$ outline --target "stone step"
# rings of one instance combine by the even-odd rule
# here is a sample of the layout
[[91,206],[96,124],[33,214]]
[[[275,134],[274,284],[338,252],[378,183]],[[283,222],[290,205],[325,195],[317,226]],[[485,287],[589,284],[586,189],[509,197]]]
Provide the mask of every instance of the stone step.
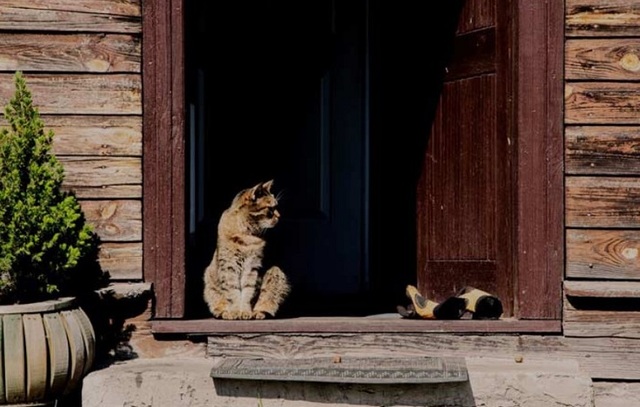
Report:
[[160,358],[156,359],[138,359],[116,364],[90,373],[83,382],[82,407],[127,406],[176,406],[274,407],[381,406],[446,406],[465,407],[478,406],[549,407],[590,407],[594,406],[592,380],[580,370],[574,360],[526,360],[479,358],[465,358],[469,380],[447,383],[398,383],[394,384],[366,383],[334,383],[302,381],[224,379],[211,377],[212,367],[221,361],[202,358]]

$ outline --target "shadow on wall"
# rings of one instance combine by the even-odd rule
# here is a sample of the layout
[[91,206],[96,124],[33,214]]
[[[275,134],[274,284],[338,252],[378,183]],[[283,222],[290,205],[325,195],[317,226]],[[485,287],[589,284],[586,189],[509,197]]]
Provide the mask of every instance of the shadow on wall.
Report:
[[338,404],[343,405],[388,406],[400,405],[407,406],[423,406],[428,405],[468,407],[476,406],[471,386],[469,381],[452,383],[421,384],[346,384],[307,382],[294,382],[224,379],[213,379],[216,392],[219,397],[227,397],[231,399],[243,398],[256,399],[257,406],[261,406],[262,400],[284,400],[282,406],[295,406],[298,401],[312,402],[329,405]]

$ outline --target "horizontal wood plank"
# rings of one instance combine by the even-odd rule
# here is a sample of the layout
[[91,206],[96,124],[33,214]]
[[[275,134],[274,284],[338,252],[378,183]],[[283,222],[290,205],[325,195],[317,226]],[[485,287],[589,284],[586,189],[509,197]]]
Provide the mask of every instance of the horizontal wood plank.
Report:
[[82,34],[66,35],[10,33],[3,33],[0,43],[0,71],[14,71],[19,70],[24,72],[35,71],[60,72],[140,72],[141,50],[141,43],[140,36],[110,34]]
[[[140,157],[142,153],[142,116],[104,116],[86,115],[82,116],[74,115],[41,115],[46,131],[50,130],[54,131],[53,146],[53,152],[57,155],[108,156],[133,156]],[[8,123],[0,115],[0,127],[7,127]]]
[[640,83],[594,82],[579,83],[573,82],[565,85],[565,124],[640,124],[639,108],[640,104]]
[[566,217],[565,221],[567,227],[600,227],[605,228],[628,227],[640,227],[640,182],[635,178],[599,177],[568,176],[565,181],[566,189],[566,200],[565,205]]
[[594,175],[598,174],[617,175],[640,175],[640,127],[608,126],[566,126],[565,131],[565,171],[569,174],[577,174]]
[[566,36],[632,36],[637,35],[640,29],[640,1],[636,0],[609,0],[605,1],[597,0],[565,0]]
[[141,33],[141,7],[140,0],[87,0],[79,1],[57,0],[33,0],[26,2],[19,0],[3,0],[0,6],[0,30],[61,31],[77,32],[81,31],[92,32],[108,32]]
[[65,172],[64,187],[74,192],[80,198],[140,198],[142,185],[142,169],[141,157],[100,157],[78,156],[62,156],[58,159],[64,167]]
[[568,229],[566,233],[566,244],[567,256],[566,275],[570,278],[640,280],[640,230],[600,230],[578,229]]
[[92,224],[96,232],[103,242],[123,242],[128,241],[139,242],[142,238],[142,206],[140,200],[79,200],[88,223]]
[[618,281],[576,281],[568,280],[564,282],[564,291],[566,296],[573,297],[613,298],[640,298],[640,282]]
[[102,269],[110,274],[111,281],[126,280],[137,280],[143,278],[142,269],[142,242],[122,243],[111,243],[107,242],[100,245],[99,261]]
[[381,333],[363,333],[359,334],[263,334],[229,335],[221,334],[208,336],[207,356],[216,357],[263,357],[284,358],[307,357],[333,357],[337,355],[348,357],[402,357],[425,356],[460,357],[488,357],[513,359],[518,356],[526,359],[547,360],[551,358],[576,359],[583,369],[594,379],[619,379],[636,380],[640,379],[640,341],[620,338],[567,338],[560,336],[528,335],[468,335]]
[[54,133],[53,152],[58,155],[88,155],[111,156],[142,156],[142,116],[51,116],[43,115],[42,119],[45,125],[45,129],[51,129]]
[[[67,74],[25,74],[24,76],[28,87],[32,94],[33,102],[42,114],[91,114],[108,115],[112,114],[125,115],[138,115],[142,113],[141,89],[141,77],[137,74],[103,74],[89,75]],[[15,92],[13,74],[5,73],[0,75],[0,104],[6,105]]]
[[640,339],[640,311],[622,311],[578,310],[572,307],[565,300],[565,306],[563,320],[563,332],[566,337],[606,337],[623,338]]
[[93,13],[110,16],[122,15],[141,16],[141,0],[84,0],[80,1],[58,0],[31,0],[25,3],[23,0],[3,0],[2,3],[5,7],[11,7],[29,10],[52,11],[60,11],[80,13]]
[[570,80],[640,80],[640,38],[625,39],[570,39],[565,42],[565,79]]
[[71,186],[67,184],[63,184],[64,189],[75,194],[79,199],[127,199],[140,198],[142,194],[142,188],[141,184],[131,184],[129,185],[123,184],[92,186],[83,185]]

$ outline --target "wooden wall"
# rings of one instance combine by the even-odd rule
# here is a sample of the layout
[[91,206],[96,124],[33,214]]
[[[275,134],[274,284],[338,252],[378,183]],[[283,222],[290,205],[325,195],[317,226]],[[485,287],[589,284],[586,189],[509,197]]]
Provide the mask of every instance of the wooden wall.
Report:
[[[640,0],[566,0],[565,79],[565,186],[566,257],[565,300],[563,322],[565,337],[602,342],[601,355],[614,350],[605,344],[607,339],[628,341],[624,347],[628,360],[637,360],[640,355],[636,348],[640,338],[640,170],[640,52]],[[635,366],[624,373],[626,378],[637,380],[640,370]]]
[[141,200],[142,182],[141,157],[142,153],[141,10],[140,0],[4,0],[0,4],[0,105],[5,106],[14,91],[13,75],[17,69],[23,72],[46,127],[54,131],[54,151],[65,167],[65,185],[76,192],[88,219],[102,239],[101,265],[116,280],[137,280],[142,278],[142,219]]

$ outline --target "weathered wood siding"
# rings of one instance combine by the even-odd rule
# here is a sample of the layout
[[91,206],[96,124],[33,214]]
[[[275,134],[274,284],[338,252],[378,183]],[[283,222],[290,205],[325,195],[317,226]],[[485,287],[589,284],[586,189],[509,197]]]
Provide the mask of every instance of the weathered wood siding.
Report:
[[65,186],[76,192],[88,219],[102,239],[101,262],[103,269],[109,272],[114,280],[138,280],[142,278],[142,167],[141,6],[140,0],[5,0],[0,6],[0,103],[3,107],[14,92],[13,75],[17,70],[22,71],[47,128],[54,131],[54,151],[65,167]]
[[[640,354],[638,348],[640,334],[640,82],[640,0],[566,0],[565,80],[565,152],[566,268],[563,328],[565,337],[601,342],[605,338],[625,338],[624,351],[628,360],[636,360]],[[635,365],[622,374],[594,375],[599,378],[640,379],[640,369]],[[607,365],[623,363],[612,358],[597,367],[599,372],[607,371]],[[597,351],[606,356],[613,350],[603,347]]]

